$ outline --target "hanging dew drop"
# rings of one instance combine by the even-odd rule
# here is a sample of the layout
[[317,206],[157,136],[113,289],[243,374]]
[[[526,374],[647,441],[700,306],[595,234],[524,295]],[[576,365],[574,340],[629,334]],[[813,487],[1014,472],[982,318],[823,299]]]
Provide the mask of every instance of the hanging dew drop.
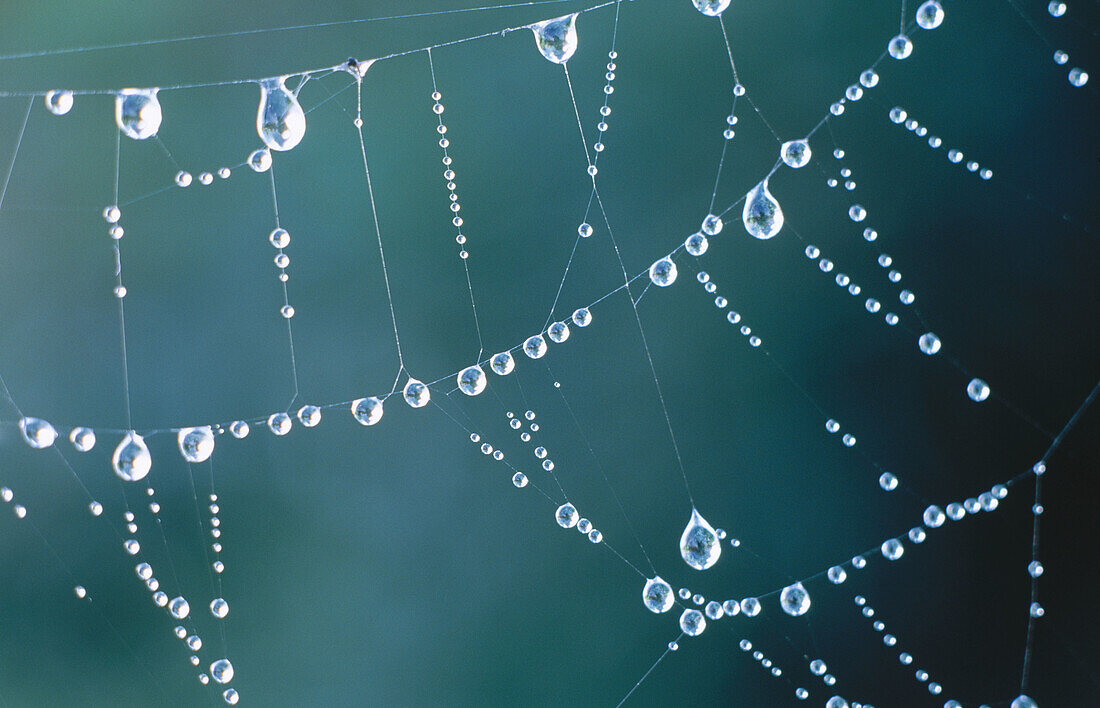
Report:
[[96,442],[96,437],[94,431],[89,428],[83,427],[77,427],[70,432],[69,439],[74,448],[79,452],[86,452],[91,450],[94,446]]
[[571,528],[577,525],[579,520],[579,515],[577,510],[571,503],[565,503],[558,507],[555,513],[557,524],[563,528]]
[[168,609],[171,615],[177,619],[185,619],[189,614],[190,609],[188,603],[183,597],[179,596],[170,601],[168,605]]
[[912,42],[905,34],[899,34],[890,40],[888,47],[888,52],[890,56],[897,60],[903,60],[910,56],[912,49]]
[[272,157],[268,148],[261,148],[253,151],[248,157],[247,161],[249,166],[254,172],[260,173],[268,171],[272,165]]
[[269,416],[267,420],[267,425],[271,432],[277,436],[282,436],[288,434],[292,426],[292,421],[289,415],[283,411]]
[[237,420],[230,424],[229,429],[234,438],[241,439],[247,436],[250,431],[250,427],[248,423],[241,420]]
[[477,396],[485,390],[487,383],[487,378],[485,373],[480,366],[474,365],[462,370],[457,377],[457,384],[459,389],[467,396]]
[[319,407],[312,405],[306,405],[301,407],[297,413],[297,417],[304,427],[315,427],[321,420],[322,414]]
[[494,373],[502,376],[510,374],[514,370],[515,364],[515,360],[510,352],[502,352],[493,356],[490,361],[490,366]]
[[563,322],[557,322],[550,325],[548,329],[547,334],[551,340],[556,343],[563,343],[569,338],[570,332],[567,324]]
[[799,616],[804,614],[809,610],[811,603],[810,596],[801,583],[796,583],[786,587],[781,592],[780,597],[780,601],[783,611],[792,616]]
[[565,64],[574,54],[578,45],[578,37],[575,24],[577,17],[577,13],[537,23],[531,26],[539,52],[549,61],[559,64]]
[[720,233],[723,227],[723,221],[719,216],[712,214],[708,214],[704,219],[701,225],[701,229],[702,233],[708,236],[714,236]]
[[403,396],[406,402],[410,407],[419,408],[426,406],[430,400],[430,390],[425,384],[416,379],[410,378],[403,389]]
[[689,636],[697,636],[705,630],[706,626],[706,619],[701,611],[693,609],[686,609],[681,615],[679,622],[682,632]]
[[526,340],[524,344],[524,352],[530,359],[538,359],[545,355],[547,351],[547,345],[545,339],[540,335],[534,335]]
[[157,95],[158,89],[124,89],[117,94],[115,105],[115,117],[118,128],[128,137],[135,140],[142,140],[152,137],[158,132],[162,119],[161,107]]
[[723,11],[729,7],[731,0],[693,0],[694,6],[703,14],[709,16],[719,16]]
[[709,243],[706,237],[701,233],[697,232],[686,238],[684,245],[685,249],[690,255],[698,257],[703,255],[709,247]]
[[377,424],[382,418],[384,410],[383,405],[383,401],[375,397],[357,399],[351,403],[351,412],[354,418],[363,426],[368,426]]
[[938,336],[931,332],[923,333],[919,338],[918,344],[921,351],[925,354],[931,356],[939,352],[941,348],[941,341]]
[[58,436],[54,427],[47,421],[32,417],[22,417],[19,422],[19,428],[25,442],[33,448],[42,449],[52,446]]
[[779,204],[768,190],[768,180],[765,179],[746,195],[745,203],[742,216],[745,229],[751,235],[758,239],[765,240],[772,238],[781,230],[784,222],[784,216]]
[[225,618],[229,611],[228,603],[222,598],[216,598],[210,603],[209,608],[212,615],[217,618]]
[[215,439],[209,426],[182,429],[178,432],[177,441],[180,452],[185,460],[192,463],[201,463],[210,458],[215,446]]
[[260,82],[261,98],[257,114],[257,131],[261,139],[270,150],[287,151],[298,145],[304,136],[306,128],[306,116],[295,95],[286,88],[285,81],[288,77],[284,76],[265,79]]
[[698,570],[703,570],[715,565],[721,554],[721,544],[713,527],[693,508],[689,521],[682,534],[680,541],[681,556],[688,565]]
[[922,29],[931,30],[938,28],[942,24],[944,17],[944,11],[940,3],[936,0],[927,0],[918,7],[916,14],[916,22]]
[[677,269],[675,264],[670,258],[665,257],[652,264],[649,270],[650,281],[654,284],[661,287],[665,287],[669,286],[675,282],[677,275]]
[[668,611],[676,601],[670,585],[658,576],[648,579],[642,591],[643,604],[653,613],[660,614]]
[[573,314],[571,318],[574,324],[579,327],[586,327],[592,322],[592,316],[590,312],[587,308],[578,308]]
[[151,468],[151,456],[149,450],[142,437],[131,430],[123,439],[116,448],[112,457],[112,464],[115,474],[125,481],[139,481],[147,475]]
[[67,114],[71,109],[73,105],[73,95],[71,91],[65,90],[50,90],[45,95],[45,104],[48,110],[53,114],[58,116]]
[[970,399],[976,402],[981,402],[986,400],[989,396],[991,392],[989,385],[983,380],[979,378],[974,378],[967,384],[967,394]]
[[758,615],[761,610],[761,604],[757,598],[753,597],[745,598],[740,602],[741,611],[745,616],[752,617]]
[[803,167],[811,161],[812,152],[807,140],[801,139],[785,142],[781,148],[781,157],[784,163],[788,166],[795,169]]
[[827,576],[830,582],[834,584],[842,584],[847,578],[847,574],[843,567],[837,565],[829,568],[827,572]]
[[210,676],[219,684],[225,684],[231,681],[234,675],[234,670],[232,664],[228,659],[222,658],[211,663],[209,671]]

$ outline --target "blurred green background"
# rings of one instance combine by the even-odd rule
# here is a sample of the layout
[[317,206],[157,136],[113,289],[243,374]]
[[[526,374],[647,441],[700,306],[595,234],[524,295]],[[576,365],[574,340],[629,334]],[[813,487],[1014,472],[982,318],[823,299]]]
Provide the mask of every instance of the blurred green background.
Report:
[[[93,521],[84,494],[55,455],[26,448],[6,407],[0,432],[0,479],[30,511],[26,521],[0,514],[0,702],[5,705],[218,705],[220,692],[200,685],[165,612],[153,604],[119,544],[123,493],[138,515],[140,541],[166,592],[190,599],[204,663],[229,655],[244,705],[615,705],[677,635],[676,612],[653,617],[639,600],[643,580],[610,552],[554,525],[554,504],[477,451],[462,426],[475,430],[557,500],[557,488],[504,416],[532,409],[567,495],[628,561],[647,571],[630,524],[663,578],[719,601],[770,592],[907,531],[927,504],[961,501],[1029,468],[1099,378],[1096,82],[1077,90],[1064,79],[1069,65],[1096,69],[1097,5],[1079,1],[1057,22],[1034,0],[1016,3],[1071,61],[1061,68],[1008,2],[944,3],[948,19],[934,33],[913,29],[914,55],[880,65],[881,83],[813,137],[814,162],[770,180],[789,227],[768,243],[747,237],[734,210],[702,259],[679,255],[676,285],[647,295],[638,307],[699,510],[743,543],[702,575],[680,561],[676,544],[690,511],[628,299],[620,292],[593,308],[594,323],[536,363],[521,357],[515,373],[475,400],[432,389],[442,408],[411,409],[392,398],[380,426],[361,428],[343,408],[326,410],[321,426],[277,438],[260,428],[242,442],[221,435],[212,462],[192,469],[198,496],[218,492],[229,615],[224,642],[207,611],[212,586],[188,471],[168,433],[148,437],[166,544],[147,510],[143,484],[123,487],[109,469],[115,435],[80,456],[58,443],[106,514]],[[1006,704],[1017,693],[1029,591],[1031,477],[989,514],[948,525],[889,567],[880,557],[841,587],[809,582],[814,609],[801,620],[783,616],[773,596],[758,619],[723,619],[664,659],[630,699],[634,705],[787,705],[802,685],[817,706],[834,693],[879,706]],[[134,427],[145,430],[263,416],[283,408],[293,392],[280,288],[266,236],[273,225],[269,177],[238,167],[229,180],[168,190],[124,207],[122,244]],[[0,217],[0,370],[21,409],[61,425],[125,426],[111,244],[99,212],[111,201],[115,131],[111,96],[79,96],[69,116],[54,117],[35,99]],[[563,71],[539,57],[526,30],[433,51],[487,354],[518,345],[546,320],[591,190]],[[709,202],[733,87],[720,28],[684,0],[622,3],[612,109],[598,181],[627,272],[637,274],[698,228]],[[302,403],[331,403],[389,391],[398,368],[356,133],[352,78],[342,73],[308,83],[300,97],[309,114],[305,141],[274,160],[282,225],[290,231],[290,296]],[[373,65],[363,82],[364,132],[405,361],[410,374],[429,382],[474,362],[478,347],[440,166],[427,56],[422,52]],[[0,90],[103,89],[254,78],[389,54],[527,23],[587,6],[561,3],[0,61]],[[783,140],[803,136],[897,32],[899,2],[736,0],[724,19],[748,97]],[[1086,706],[1097,693],[1095,457],[1098,413],[1089,412],[1052,460],[1044,489],[1041,602],[1030,693],[1044,706]],[[81,2],[4,4],[0,12],[0,55],[477,6],[475,2]],[[239,164],[255,147],[256,84],[161,92],[163,146],[191,174]],[[586,137],[594,142],[615,7],[579,18],[580,48],[568,65]],[[723,209],[770,170],[779,146],[744,99],[716,199]],[[607,231],[594,213],[562,291],[559,319],[623,283]],[[120,203],[170,185],[176,169],[156,142],[122,140]],[[807,261],[795,230],[904,320],[891,330]],[[768,351],[826,411],[820,414],[762,352],[749,347],[693,277],[705,268]],[[945,353],[927,358],[915,346],[921,325],[874,260],[890,253]],[[28,99],[0,98],[0,166],[10,161]],[[898,104],[946,142],[938,151],[885,117]],[[888,649],[851,602],[862,592],[900,642]],[[950,356],[991,383],[995,398],[976,406]],[[949,146],[995,170],[989,183],[945,160]],[[785,672],[778,681],[736,647],[746,636]],[[809,674],[803,656],[824,659],[839,681],[832,690]],[[904,490],[883,494],[871,459],[900,476]],[[860,441],[850,450],[823,430],[833,416]],[[843,165],[852,170],[856,191],[825,188]],[[911,677],[920,666],[945,688],[937,698]],[[871,215],[857,226],[845,214],[857,200]],[[865,225],[881,234],[872,248],[859,237]],[[75,583],[87,587],[92,605],[72,597]],[[907,669],[895,657],[902,648],[917,658]],[[838,164],[830,131],[847,156]]]

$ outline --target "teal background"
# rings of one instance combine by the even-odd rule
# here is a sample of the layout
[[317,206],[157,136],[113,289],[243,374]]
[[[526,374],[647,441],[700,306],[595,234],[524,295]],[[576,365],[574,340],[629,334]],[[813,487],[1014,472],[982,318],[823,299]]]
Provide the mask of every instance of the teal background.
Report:
[[[213,462],[191,469],[198,495],[218,492],[224,544],[225,645],[205,607],[212,593],[188,472],[169,433],[149,436],[165,543],[147,509],[142,485],[121,485],[108,466],[117,435],[103,432],[94,452],[78,455],[58,441],[81,481],[107,509],[101,520],[57,456],[22,444],[10,405],[2,410],[0,479],[31,512],[24,522],[0,512],[0,705],[220,705],[218,691],[200,685],[165,612],[154,606],[119,544],[123,493],[138,516],[140,542],[166,592],[190,599],[204,663],[230,656],[243,705],[616,705],[678,634],[675,613],[653,617],[638,601],[643,579],[612,554],[553,524],[559,491],[503,415],[533,409],[562,486],[618,553],[649,574],[631,525],[663,578],[717,600],[768,593],[909,530],[927,504],[963,500],[1030,468],[1099,378],[1096,82],[1075,90],[1064,78],[1069,65],[1097,70],[1097,5],[1079,0],[1056,22],[1037,0],[1016,0],[1036,26],[1072,59],[1061,68],[1008,2],[945,2],[947,21],[934,33],[913,29],[914,55],[880,65],[881,83],[829,124],[859,187],[851,194],[823,186],[839,170],[828,128],[812,137],[813,163],[771,178],[789,226],[770,242],[748,238],[734,211],[699,262],[680,252],[675,286],[647,294],[638,307],[698,509],[743,544],[702,575],[680,561],[676,543],[690,510],[629,303],[621,292],[593,307],[594,323],[536,363],[520,356],[516,372],[476,399],[447,395],[451,378],[432,389],[437,406],[415,411],[392,398],[381,425],[362,429],[342,407],[326,409],[321,426],[276,438],[257,426],[245,441],[219,436]],[[798,684],[820,705],[833,693],[879,706],[940,705],[947,699],[1004,706],[1017,693],[1028,600],[1030,476],[995,511],[935,530],[894,565],[878,557],[841,587],[810,581],[813,610],[801,620],[783,616],[773,595],[759,618],[722,619],[666,657],[631,697],[632,705],[788,705]],[[124,207],[122,251],[133,424],[139,431],[259,417],[284,408],[293,393],[281,296],[267,235],[273,225],[269,177],[235,166],[232,179],[166,191]],[[52,117],[36,98],[0,217],[0,370],[20,408],[60,426],[125,427],[111,243],[99,212],[111,201],[115,132],[112,96],[79,96],[68,117]],[[545,321],[591,190],[563,71],[539,57],[526,30],[433,51],[487,355],[519,344]],[[683,241],[706,216],[733,85],[719,28],[683,0],[622,3],[612,110],[597,182],[627,270],[633,276]],[[356,134],[354,89],[346,73],[311,81],[299,95],[309,115],[305,141],[274,160],[282,225],[291,233],[289,281],[301,403],[327,404],[390,391],[398,367]],[[425,54],[376,63],[363,79],[364,130],[406,369],[432,381],[474,362],[478,348],[441,173]],[[0,90],[102,89],[255,78],[380,56],[535,21],[587,6],[564,3],[0,61]],[[725,16],[739,75],[755,105],[783,140],[803,136],[896,33],[899,2],[736,0]],[[1087,412],[1050,462],[1044,488],[1041,600],[1030,693],[1044,706],[1088,706],[1096,694],[1095,411]],[[0,54],[471,7],[476,2],[416,3],[128,2],[6,3],[0,10]],[[255,146],[256,84],[162,91],[162,143],[191,174],[239,164]],[[579,18],[580,49],[568,64],[586,137],[595,140],[614,7]],[[744,99],[715,203],[728,207],[772,168],[779,146]],[[623,283],[607,231],[593,211],[594,236],[580,243],[556,312],[559,319]],[[120,202],[169,186],[176,169],[156,143],[122,140]],[[891,330],[805,260],[798,231],[904,322]],[[890,253],[945,352],[926,358],[915,345],[923,326],[874,261]],[[704,268],[769,351],[751,349],[693,277]],[[28,99],[0,98],[0,167],[9,164]],[[476,430],[553,498],[510,485],[511,470],[482,456],[463,428]],[[885,116],[897,104],[946,142],[937,152]],[[900,643],[890,651],[851,602],[862,592]],[[995,399],[973,405],[951,356],[991,383]],[[951,146],[995,170],[989,183],[945,160]],[[785,671],[778,681],[736,647],[745,636]],[[839,683],[827,690],[801,657],[825,659]],[[822,429],[830,416],[860,439],[850,450]],[[873,461],[899,475],[905,489],[884,495]],[[911,678],[918,665],[945,687],[936,698]],[[856,200],[871,214],[857,226],[845,214]],[[773,363],[774,359],[825,411],[812,406]],[[872,248],[858,236],[868,224],[881,234]],[[72,597],[75,583],[87,586],[92,605]],[[895,660],[901,648],[917,657],[908,670]]]

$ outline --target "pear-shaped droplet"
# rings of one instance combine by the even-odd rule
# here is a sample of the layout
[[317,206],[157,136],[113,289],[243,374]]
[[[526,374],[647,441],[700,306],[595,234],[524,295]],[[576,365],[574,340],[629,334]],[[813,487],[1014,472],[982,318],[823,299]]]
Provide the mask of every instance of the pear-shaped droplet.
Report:
[[782,227],[784,222],[784,216],[779,204],[768,190],[768,182],[766,178],[747,194],[743,211],[743,221],[745,228],[750,235],[763,240],[769,239],[776,235]]
[[661,287],[667,287],[674,283],[677,277],[677,268],[674,262],[670,258],[666,257],[658,260],[652,264],[649,270],[650,279],[652,283]]
[[229,682],[233,679],[234,671],[233,667],[228,659],[223,658],[215,661],[210,665],[210,675],[217,683],[224,684]]
[[147,475],[151,467],[151,454],[141,435],[131,431],[123,439],[116,448],[112,457],[112,465],[116,475],[125,481],[139,481]]
[[303,138],[306,127],[306,119],[305,114],[295,95],[285,85],[286,77],[275,77],[260,81],[261,97],[257,115],[257,131],[266,146],[272,150],[285,151],[294,148]]
[[782,609],[788,614],[792,616],[799,616],[804,614],[809,610],[811,603],[810,596],[801,583],[799,582],[784,588],[780,594],[780,601]]
[[694,6],[703,14],[709,16],[719,16],[723,11],[729,7],[731,0],[693,0]]
[[375,397],[357,399],[351,403],[351,411],[356,420],[362,425],[367,426],[374,425],[380,421],[384,413],[383,401]]
[[465,394],[469,396],[477,396],[485,390],[487,382],[487,378],[481,366],[473,365],[462,370],[457,377],[457,383],[460,390]]
[[177,437],[178,446],[182,456],[187,462],[198,463],[206,461],[212,454],[215,444],[213,433],[209,426],[186,428],[180,430]]
[[573,312],[572,318],[571,318],[575,325],[579,327],[586,327],[592,322],[592,316],[588,308],[580,308]]
[[936,0],[927,0],[919,6],[916,13],[916,22],[922,29],[931,30],[940,26],[944,18],[944,11],[940,3]]
[[430,391],[428,386],[416,379],[410,378],[403,390],[403,396],[407,404],[414,408],[419,408],[428,404],[430,400]]
[[130,138],[137,140],[143,140],[153,136],[158,132],[162,119],[161,107],[157,95],[158,89],[124,89],[116,95],[115,113],[116,123],[121,131]]
[[563,64],[569,60],[577,49],[578,39],[575,25],[577,13],[537,23],[531,26],[534,33],[537,47],[540,52],[545,58],[554,63]]
[[680,548],[682,557],[688,565],[698,570],[707,569],[716,563],[721,553],[721,544],[713,527],[693,508],[689,521],[682,534],[680,541]]
[[694,609],[685,609],[680,618],[680,626],[683,633],[689,636],[696,636],[702,633],[706,627],[706,619],[701,611]]
[[812,154],[808,141],[803,139],[785,142],[781,148],[781,157],[784,163],[790,167],[795,169],[803,167],[810,162]]
[[524,344],[524,352],[529,358],[536,359],[540,358],[546,354],[548,348],[545,339],[540,335],[534,335],[526,340]]
[[643,603],[651,612],[659,614],[666,612],[674,605],[675,599],[671,586],[658,576],[647,580],[642,592]]
[[893,59],[904,60],[911,54],[913,46],[911,41],[905,34],[899,34],[890,40],[888,47],[888,52]]
[[42,449],[52,446],[57,437],[57,433],[54,427],[47,421],[32,417],[22,417],[19,422],[20,431],[26,443],[35,449]]
[[514,358],[510,352],[502,352],[493,356],[490,361],[490,365],[494,373],[502,376],[510,374],[514,370],[515,364]]

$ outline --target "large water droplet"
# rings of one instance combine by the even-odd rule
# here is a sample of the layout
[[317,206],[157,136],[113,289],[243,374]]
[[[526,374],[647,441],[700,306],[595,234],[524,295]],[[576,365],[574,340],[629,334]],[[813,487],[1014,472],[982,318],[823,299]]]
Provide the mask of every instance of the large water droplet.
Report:
[[209,672],[211,677],[217,682],[221,684],[225,684],[231,681],[234,674],[234,670],[231,663],[228,659],[222,658],[211,663]]
[[138,481],[144,478],[150,470],[152,462],[150,452],[141,435],[131,431],[123,439],[116,448],[112,457],[112,465],[116,475],[125,481]]
[[834,584],[841,584],[846,580],[847,574],[844,568],[838,565],[829,568],[827,572],[828,579]]
[[918,344],[921,351],[927,355],[934,355],[941,349],[941,341],[938,336],[931,332],[926,332],[919,337]]
[[554,63],[563,64],[568,61],[577,49],[578,39],[575,23],[577,17],[577,13],[537,23],[531,26],[535,37],[537,48],[544,57]]
[[706,627],[706,619],[701,611],[694,609],[686,609],[682,614],[679,621],[682,632],[689,636],[696,636],[702,633]]
[[688,565],[698,570],[707,569],[716,563],[721,554],[721,544],[713,527],[693,508],[691,516],[687,525],[684,530],[680,540],[680,548],[682,557]]
[[502,352],[493,356],[490,361],[490,365],[495,374],[502,375],[507,375],[513,371],[515,366],[515,362],[513,357],[510,352]]
[[218,618],[224,618],[227,616],[229,609],[228,603],[222,598],[216,598],[211,602],[209,607],[212,615]]
[[916,21],[919,26],[926,30],[931,30],[939,27],[944,18],[944,11],[940,3],[936,0],[927,0],[919,6],[916,13]]
[[766,178],[747,194],[742,216],[744,225],[748,233],[756,238],[764,240],[769,239],[776,235],[782,227],[784,222],[784,216],[779,204],[768,190],[768,182]]
[[983,380],[979,378],[974,378],[967,384],[967,394],[974,402],[981,402],[987,399],[991,392],[988,384]]
[[209,426],[185,428],[179,431],[177,438],[178,447],[184,459],[193,463],[201,463],[208,459],[214,450],[215,442],[213,434]]
[[189,604],[181,595],[171,600],[168,605],[169,611],[174,618],[179,619],[185,619],[189,614]]
[[804,614],[809,610],[811,603],[810,596],[801,583],[796,583],[786,587],[781,591],[780,598],[781,608],[788,614],[792,616],[799,616]]
[[423,407],[429,403],[430,399],[430,391],[427,385],[413,378],[410,378],[403,389],[403,396],[407,404],[414,408],[418,408]]
[[96,442],[96,437],[94,431],[89,428],[83,427],[77,427],[70,432],[69,439],[75,449],[79,452],[86,452],[91,450],[94,446]]
[[556,521],[562,528],[572,528],[578,524],[579,516],[577,509],[571,503],[565,503],[558,507],[555,514]]
[[674,262],[670,258],[666,257],[660,259],[652,264],[649,270],[649,275],[652,283],[661,287],[667,287],[674,283],[677,277],[677,268]]
[[45,95],[45,104],[48,110],[55,115],[65,115],[70,111],[73,105],[73,95],[71,91],[65,90],[49,90]]
[[709,16],[716,16],[721,14],[730,4],[731,0],[693,0],[694,6],[703,14]]
[[913,46],[911,41],[905,34],[899,34],[890,40],[888,47],[888,52],[890,56],[898,60],[902,60],[906,58],[911,54]]
[[158,89],[122,89],[116,97],[115,112],[116,123],[121,131],[130,138],[137,140],[143,140],[153,136],[158,132],[162,119],[161,107],[157,95]]
[[781,148],[781,157],[784,163],[790,167],[795,169],[800,168],[808,164],[811,158],[812,152],[807,140],[801,139],[785,142]]
[[373,425],[379,422],[384,414],[383,401],[375,397],[357,399],[351,403],[351,411],[356,420],[361,424],[365,426]]
[[53,444],[57,437],[57,433],[53,426],[48,422],[39,418],[29,417],[22,417],[19,422],[20,431],[26,443],[32,447],[37,449],[41,449],[49,447]]
[[1011,702],[1011,708],[1038,708],[1038,705],[1035,700],[1025,694],[1020,694]]
[[487,382],[487,378],[483,370],[480,366],[474,365],[464,369],[458,374],[457,379],[458,388],[465,394],[469,396],[477,396],[485,390]]
[[528,338],[523,345],[524,352],[529,358],[536,359],[540,358],[546,354],[547,350],[547,345],[545,339],[540,335],[535,335]]
[[294,148],[303,138],[306,127],[306,119],[305,114],[296,97],[285,85],[286,77],[275,77],[260,81],[261,97],[257,115],[257,129],[259,136],[268,148],[279,151],[285,151]]
[[648,579],[643,589],[642,594],[643,601],[647,609],[654,613],[660,614],[666,612],[673,606],[675,599],[671,586],[659,576],[655,576],[654,578]]

